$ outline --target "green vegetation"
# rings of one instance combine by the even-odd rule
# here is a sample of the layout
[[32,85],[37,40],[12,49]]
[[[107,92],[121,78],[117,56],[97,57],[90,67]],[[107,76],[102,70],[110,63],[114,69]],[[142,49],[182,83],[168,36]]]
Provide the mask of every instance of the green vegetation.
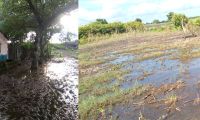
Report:
[[[81,94],[79,105],[79,113],[81,117],[81,120],[88,119],[98,119],[99,115],[103,111],[100,111],[100,109],[104,110],[106,107],[117,103],[125,101],[127,98],[141,94],[146,88],[147,87],[142,86],[136,82],[134,86],[132,88],[128,89],[122,90],[119,85],[123,82],[122,76],[128,72],[129,71],[122,71],[120,70],[120,66],[112,66],[111,70],[84,77],[83,76],[80,80],[79,94]],[[113,81],[111,80],[115,80],[117,82],[112,83]]]
[[[180,14],[171,12],[167,15],[168,19],[167,21],[162,23],[158,20],[156,20],[151,24],[143,24],[139,19],[131,22],[117,24],[123,28],[123,32],[118,32],[114,31],[109,33],[103,32],[101,30],[106,31],[106,27],[114,23],[104,22],[107,20],[102,19],[84,26],[82,26],[78,29],[88,29],[88,36],[82,35],[80,40],[79,49],[80,87],[79,88],[80,97],[79,102],[79,111],[80,119],[108,119],[117,118],[122,114],[117,112],[124,108],[131,107],[138,108],[138,110],[134,109],[136,115],[140,115],[136,117],[144,118],[140,108],[143,105],[150,104],[157,109],[158,107],[165,112],[166,110],[168,114],[162,118],[169,116],[172,110],[180,110],[177,103],[180,99],[175,90],[186,86],[182,80],[182,72],[188,72],[188,62],[193,59],[200,57],[200,44],[199,37],[191,36],[190,34],[194,31],[199,32],[200,22],[199,17],[193,18],[187,18],[184,14]],[[150,80],[154,80],[154,75],[156,79],[165,81],[170,80],[169,84],[162,83],[159,87]],[[177,77],[176,75],[172,78],[167,76],[174,67],[177,67]],[[184,33],[182,27],[184,27],[189,30]],[[190,35],[189,37],[184,39],[184,35]],[[187,69],[183,71],[184,65],[186,65]],[[94,29],[94,34],[90,31]],[[174,65],[170,66],[172,61]],[[113,111],[117,113],[116,117]],[[160,76],[164,76],[165,80]],[[199,98],[196,102],[199,103]]]
[[[153,20],[152,24],[143,24],[141,19],[140,18],[136,18],[135,21],[130,21],[125,23],[117,22],[109,23],[104,19],[97,19],[96,21],[83,26],[79,27],[79,42],[80,44],[84,44],[92,42],[97,40],[111,38],[117,34],[132,33],[134,32],[141,33],[145,31],[160,32],[165,31],[169,31],[180,30],[182,24],[181,23],[187,24],[190,20],[183,14],[173,13],[175,12],[171,12],[167,14],[168,20],[169,21],[160,21],[157,19]],[[195,25],[200,25],[200,20],[198,19],[194,20]]]
[[142,24],[142,20],[140,18],[136,18],[135,21],[137,22],[141,22]]
[[174,24],[175,28],[181,28],[182,24],[183,21],[183,25],[184,24],[188,23],[189,19],[183,14],[176,14],[174,13],[171,19],[171,22]]
[[174,12],[169,12],[167,15],[168,21],[171,21],[174,14]]
[[57,21],[60,17],[60,15],[66,12],[72,11],[78,7],[78,1],[76,0],[59,0],[55,1],[49,0],[42,1],[28,0],[5,0],[0,3],[0,11],[1,9],[0,16],[0,31],[5,34],[5,36],[9,39],[14,43],[19,43],[19,44],[23,43],[26,37],[29,32],[34,32],[36,33],[34,37],[33,36],[33,40],[32,59],[32,63],[31,67],[35,69],[37,69],[39,63],[43,63],[44,60],[49,56],[48,53],[48,44],[51,37],[54,33],[60,32],[61,28]]
[[79,27],[79,37],[80,41],[82,39],[86,40],[88,37],[93,36],[110,35],[116,33],[124,33],[131,30],[133,31],[134,30],[141,31],[145,28],[144,27],[143,23],[137,20],[132,22],[124,23],[119,22],[107,23],[107,21],[103,19],[97,19],[96,22],[93,22],[87,25],[86,25]]
[[[163,88],[156,88],[152,90],[148,89],[148,84],[142,86],[138,82],[143,80],[147,77],[155,73],[142,68],[139,63],[147,60],[159,60],[162,64],[163,60],[161,59],[173,60],[175,59],[184,62],[200,56],[200,43],[199,39],[193,38],[188,39],[184,40],[180,35],[175,40],[174,38],[181,33],[180,31],[172,32],[161,31],[163,32],[152,32],[140,33],[135,36],[132,34],[125,33],[121,34],[115,34],[116,38],[110,38],[104,39],[100,41],[94,41],[91,43],[84,44],[79,46],[79,63],[80,73],[79,92],[80,96],[79,103],[79,111],[80,119],[101,119],[102,115],[105,117],[109,113],[109,109],[111,112],[115,106],[128,103],[129,104],[139,104],[143,104],[143,98],[152,92],[156,94],[180,88],[181,85],[175,84],[173,83],[169,85],[163,85]],[[179,98],[175,94],[168,96],[170,94],[166,94],[163,99],[147,100],[149,103],[153,103],[158,102],[162,104],[166,105],[167,109],[175,106],[169,106],[172,104],[174,105]],[[130,81],[123,77],[131,73],[130,69],[134,70],[139,69],[144,72],[138,77],[132,79],[132,82],[136,82],[129,88],[123,88],[123,84]],[[132,55],[136,58],[121,63],[116,65],[111,65],[110,61],[115,60],[119,55],[121,56]],[[124,69],[124,66],[135,63],[137,65],[132,68],[128,69]],[[130,100],[136,100],[139,103],[135,103]]]
[[156,19],[155,20],[154,19],[152,23],[154,24],[157,24],[161,22],[157,19]]

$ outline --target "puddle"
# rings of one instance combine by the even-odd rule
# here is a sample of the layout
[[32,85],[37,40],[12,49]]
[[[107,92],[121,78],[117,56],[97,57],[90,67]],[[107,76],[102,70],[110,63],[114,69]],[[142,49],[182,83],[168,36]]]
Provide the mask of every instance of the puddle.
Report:
[[[130,69],[131,73],[124,76],[125,81],[120,85],[120,89],[124,90],[132,88],[139,84],[148,85],[150,84],[158,88],[163,85],[173,84],[179,81],[183,81],[186,85],[182,89],[178,89],[172,90],[170,92],[156,96],[157,99],[162,99],[171,94],[174,94],[181,99],[177,103],[177,109],[180,109],[180,111],[176,110],[173,111],[168,114],[166,111],[166,105],[162,104],[146,104],[139,107],[135,107],[138,105],[133,105],[134,102],[127,103],[125,104],[121,104],[114,106],[111,114],[115,117],[128,120],[137,119],[140,117],[140,111],[142,115],[148,119],[156,119],[163,118],[167,117],[167,119],[182,119],[186,118],[191,119],[198,118],[200,117],[199,112],[200,107],[194,104],[194,100],[199,97],[200,99],[200,73],[199,75],[200,67],[200,58],[194,59],[190,61],[184,62],[177,60],[170,60],[166,58],[162,59],[154,59],[142,61],[138,63],[129,63],[121,69]],[[150,74],[145,76],[144,74],[145,72]],[[139,80],[137,79],[143,76],[143,79]],[[193,102],[184,103],[185,102],[193,100]],[[200,104],[200,100],[198,104]]]
[[108,62],[111,64],[122,64],[122,63],[134,60],[135,57],[132,55],[122,55],[120,56],[116,59],[112,61]]
[[[131,63],[126,65],[121,69],[127,69],[131,70],[130,74],[124,76],[125,80],[130,81],[128,82],[138,80],[139,83],[144,84],[151,84],[157,86],[161,85],[163,83],[168,83],[175,82],[178,77],[179,73],[179,68],[183,65],[177,60],[171,60],[156,58],[158,59],[152,59],[143,61],[136,63]],[[129,85],[131,85],[130,83]]]

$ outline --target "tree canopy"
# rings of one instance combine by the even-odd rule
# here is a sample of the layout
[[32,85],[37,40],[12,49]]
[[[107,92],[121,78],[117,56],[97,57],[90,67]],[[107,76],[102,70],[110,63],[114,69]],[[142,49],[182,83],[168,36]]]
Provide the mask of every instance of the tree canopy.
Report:
[[108,24],[107,20],[105,19],[96,19],[96,22],[102,24]]
[[78,0],[3,0],[1,9],[2,13],[2,17],[1,21],[0,30],[1,31],[9,37],[9,39],[14,40],[22,39],[29,31],[35,31],[36,35],[34,43],[35,49],[33,58],[36,64],[31,66],[38,66],[38,61],[41,56],[42,58],[42,52],[45,47],[46,43],[48,43],[48,38],[50,38],[52,34],[58,30],[58,26],[57,24],[59,19],[62,15],[63,13],[72,11],[78,7]]
[[188,23],[189,19],[183,14],[174,13],[172,17],[171,21],[174,25],[176,28],[180,28],[182,24],[183,21],[184,25],[186,23]]
[[175,13],[173,12],[169,12],[167,15],[168,21],[171,21],[172,18]]
[[161,22],[157,19],[156,19],[155,20],[154,19],[152,23],[154,24],[157,24]]
[[135,21],[138,22],[142,22],[142,19],[138,18],[136,18]]

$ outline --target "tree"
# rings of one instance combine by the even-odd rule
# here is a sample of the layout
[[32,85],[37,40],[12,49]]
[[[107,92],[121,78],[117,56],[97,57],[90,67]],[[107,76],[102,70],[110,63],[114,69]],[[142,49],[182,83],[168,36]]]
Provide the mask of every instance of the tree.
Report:
[[171,20],[174,14],[174,12],[169,12],[167,15],[168,21],[172,21]]
[[171,20],[174,25],[176,28],[180,28],[182,25],[182,21],[184,24],[188,23],[189,19],[183,14],[178,14],[174,13]]
[[142,20],[140,18],[136,18],[135,21],[137,22],[141,22],[142,24]]
[[[16,39],[16,35],[15,35],[18,30],[20,30],[19,35],[20,37],[29,32],[30,31],[35,31],[36,35],[34,43],[34,47],[32,64],[32,68],[38,68],[38,64],[40,60],[41,64],[43,60],[43,52],[44,48],[48,42],[48,38],[52,36],[52,33],[56,31],[58,27],[56,23],[61,16],[64,12],[69,12],[77,8],[78,6],[78,0],[4,0],[3,3],[3,7],[4,27],[5,25],[4,30],[7,34],[15,33],[14,34],[9,36],[14,36],[14,39]],[[8,28],[7,30],[5,29]]]
[[152,23],[154,24],[157,24],[161,22],[157,19],[156,19],[155,20],[154,19]]
[[96,19],[96,22],[102,24],[108,24],[107,20],[105,19]]

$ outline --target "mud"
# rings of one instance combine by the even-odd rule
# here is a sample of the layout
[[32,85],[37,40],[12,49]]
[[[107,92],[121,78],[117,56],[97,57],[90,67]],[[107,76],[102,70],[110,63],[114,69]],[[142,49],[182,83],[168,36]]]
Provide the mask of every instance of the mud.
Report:
[[14,70],[12,70],[6,74],[0,76],[0,119],[3,120],[74,120],[78,119],[77,113],[78,111],[78,64],[76,59],[68,57],[66,57],[61,60],[56,60],[54,59],[42,67],[37,71],[30,71],[29,68],[21,68],[19,67]]

